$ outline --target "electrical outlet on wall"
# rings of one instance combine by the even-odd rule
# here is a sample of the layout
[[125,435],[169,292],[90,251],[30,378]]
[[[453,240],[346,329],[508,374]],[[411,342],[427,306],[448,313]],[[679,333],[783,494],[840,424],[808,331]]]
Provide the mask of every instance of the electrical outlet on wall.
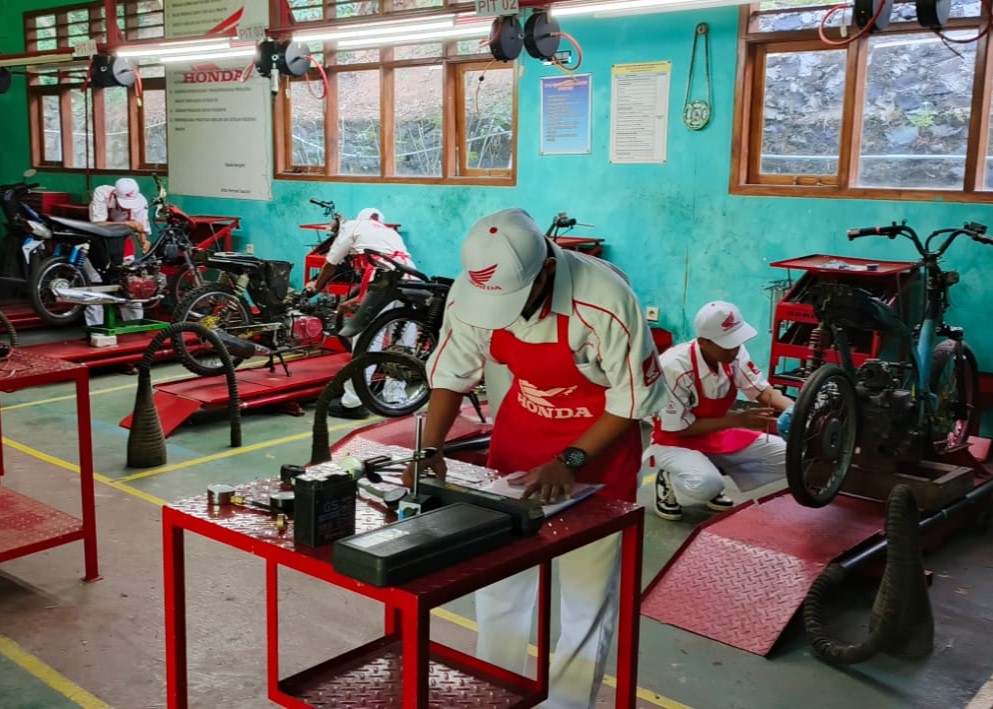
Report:
[[247,243],[245,249],[246,247],[246,253],[249,254],[254,254],[254,244],[250,243]]
[[646,315],[646,319],[650,322],[658,322],[659,318],[659,308],[655,306],[647,306],[645,310]]

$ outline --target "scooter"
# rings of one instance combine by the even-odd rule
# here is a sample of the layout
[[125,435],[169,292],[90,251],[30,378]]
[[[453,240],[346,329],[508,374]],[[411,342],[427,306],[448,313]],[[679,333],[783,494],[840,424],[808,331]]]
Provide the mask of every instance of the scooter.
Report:
[[33,208],[24,201],[26,196],[40,184],[26,181],[37,173],[33,170],[26,170],[22,182],[8,185],[0,185],[0,206],[6,221],[6,232],[3,253],[0,257],[0,285],[9,286],[16,292],[23,292],[30,280],[32,274],[44,259],[52,255],[54,251],[54,245],[46,234],[41,217]]

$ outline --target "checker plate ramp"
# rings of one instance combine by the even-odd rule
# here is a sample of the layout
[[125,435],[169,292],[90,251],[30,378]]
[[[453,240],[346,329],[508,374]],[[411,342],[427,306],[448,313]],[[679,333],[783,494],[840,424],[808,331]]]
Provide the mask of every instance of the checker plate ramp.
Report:
[[826,507],[817,509],[800,506],[786,490],[752,504],[745,505],[700,524],[644,592],[641,611],[644,616],[759,655],[767,655],[802,602],[813,582],[831,561],[883,531],[884,504],[840,495]]

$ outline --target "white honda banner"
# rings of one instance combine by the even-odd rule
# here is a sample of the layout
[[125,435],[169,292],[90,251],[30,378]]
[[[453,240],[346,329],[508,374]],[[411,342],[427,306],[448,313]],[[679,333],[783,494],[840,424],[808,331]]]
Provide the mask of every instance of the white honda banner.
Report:
[[[228,57],[210,56],[187,63],[169,63],[167,70],[167,119],[170,190],[177,194],[259,200],[271,200],[272,158],[271,98],[269,81],[245,70],[254,62],[251,56]],[[268,22],[268,3],[257,0],[169,0],[165,4],[165,32],[168,39],[189,38],[236,30],[239,42],[258,42]]]

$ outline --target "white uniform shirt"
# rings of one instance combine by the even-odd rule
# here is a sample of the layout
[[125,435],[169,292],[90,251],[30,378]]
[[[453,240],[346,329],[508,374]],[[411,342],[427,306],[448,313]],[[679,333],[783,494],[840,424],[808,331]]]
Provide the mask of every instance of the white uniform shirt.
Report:
[[129,210],[121,208],[117,205],[114,186],[108,185],[101,185],[94,190],[93,197],[89,206],[89,220],[94,223],[105,222],[134,221],[140,224],[146,234],[152,233],[149,221],[147,200],[141,195],[141,206]]
[[[568,339],[578,370],[593,383],[606,387],[606,411],[621,418],[640,419],[660,410],[663,391],[659,384],[658,355],[637,299],[621,274],[604,261],[553,246],[557,263],[550,312],[538,312],[528,320],[519,317],[505,329],[524,343],[544,343],[557,341],[557,313],[569,316]],[[509,384],[506,367],[497,368],[488,363],[492,331],[470,326],[451,315],[450,299],[437,347],[427,362],[429,385],[466,393],[481,380],[485,364],[488,399],[495,412]],[[504,375],[500,381],[495,378],[498,373]]]
[[[692,412],[698,402],[691,355],[691,346],[695,341],[676,345],[666,350],[660,358],[664,388],[663,404],[656,414],[664,431],[675,432],[688,428],[696,419]],[[729,366],[735,384],[740,392],[753,401],[770,386],[759,367],[751,359],[746,348],[742,345],[735,360]],[[704,396],[711,399],[719,399],[727,395],[732,383],[720,365],[717,372],[712,371],[704,360],[698,346],[694,348],[698,371],[701,376],[701,388]]]
[[326,257],[327,262],[333,265],[338,265],[349,255],[360,255],[366,250],[372,250],[392,258],[412,268],[416,268],[403,240],[395,230],[377,221],[367,219],[345,221],[340,227],[337,235],[331,245]]

